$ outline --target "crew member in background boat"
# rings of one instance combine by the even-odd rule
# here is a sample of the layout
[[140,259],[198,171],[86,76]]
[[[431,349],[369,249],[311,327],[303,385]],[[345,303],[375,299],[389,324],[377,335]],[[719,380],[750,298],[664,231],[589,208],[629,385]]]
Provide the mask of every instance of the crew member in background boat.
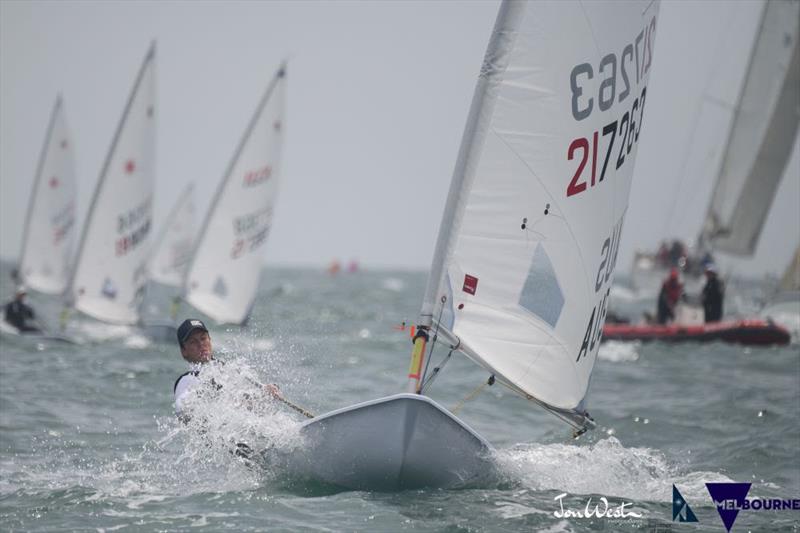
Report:
[[[183,412],[183,404],[188,394],[195,388],[203,382],[198,377],[204,366],[213,360],[212,345],[209,331],[201,320],[195,319],[187,319],[179,327],[177,331],[177,337],[183,359],[191,365],[191,369],[180,376],[175,382],[173,391],[176,411],[180,419],[184,421],[188,420],[187,414]],[[277,399],[282,399],[282,395],[275,384],[264,385],[265,392]],[[218,387],[222,386],[213,384]]]
[[706,283],[702,290],[701,299],[704,311],[705,323],[721,321],[723,311],[724,286],[722,281],[718,278],[716,270],[713,264],[708,264],[705,269]]
[[5,317],[5,321],[23,333],[41,333],[42,329],[36,321],[35,314],[32,308],[24,302],[27,292],[23,286],[19,286],[16,290],[14,300],[6,304],[4,309]]
[[678,269],[673,267],[670,271],[668,278],[663,283],[658,297],[657,310],[657,324],[665,324],[674,320],[675,314],[675,308],[680,299],[683,297],[683,285],[680,280],[679,276]]

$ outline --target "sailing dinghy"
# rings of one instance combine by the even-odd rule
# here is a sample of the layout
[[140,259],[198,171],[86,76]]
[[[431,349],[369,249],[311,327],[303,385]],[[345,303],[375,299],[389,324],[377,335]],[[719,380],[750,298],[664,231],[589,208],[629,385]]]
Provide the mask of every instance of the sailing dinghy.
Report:
[[490,384],[496,380],[582,432],[595,425],[587,411],[587,392],[599,345],[631,183],[653,52],[659,2],[502,2],[475,91],[447,201],[414,342],[408,392],[337,410],[306,422],[301,429],[306,445],[287,459],[297,475],[355,490],[397,490],[424,487],[458,487],[480,482],[493,474],[492,446],[463,422],[424,394],[441,367],[429,374],[430,348],[437,339],[487,369]]
[[102,169],[88,212],[66,295],[68,306],[98,320],[112,324],[135,325],[140,322],[140,306],[144,293],[147,276],[147,262],[150,252],[152,209],[155,180],[155,43],[149,50],[140,69]]
[[[22,245],[16,276],[16,281],[44,294],[61,294],[66,287],[75,232],[76,181],[72,140],[64,113],[62,99],[59,94],[51,113],[44,143],[38,164],[23,230]],[[6,321],[4,315],[0,322],[0,333],[11,336],[22,336],[39,341],[51,341],[78,344],[80,340],[69,336],[48,332],[22,332]]]
[[247,321],[256,298],[262,265],[263,250],[272,224],[273,212],[278,190],[278,169],[284,130],[286,79],[285,63],[273,77],[260,101],[225,173],[197,238],[183,283],[183,299],[195,308],[219,323],[242,325]]

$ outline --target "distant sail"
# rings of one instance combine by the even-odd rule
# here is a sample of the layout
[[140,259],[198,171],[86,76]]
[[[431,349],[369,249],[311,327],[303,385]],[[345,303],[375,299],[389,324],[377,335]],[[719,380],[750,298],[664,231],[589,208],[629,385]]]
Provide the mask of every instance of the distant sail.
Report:
[[150,278],[162,284],[175,287],[183,287],[184,278],[193,249],[193,242],[196,233],[194,191],[193,184],[189,184],[178,199],[164,224],[161,232],[156,240],[149,268]]
[[785,271],[780,283],[780,290],[785,291],[800,291],[800,245],[798,247]]
[[699,241],[716,250],[746,256],[753,254],[794,144],[800,119],[800,48],[798,44],[798,27],[800,19],[800,1],[770,0],[764,4],[761,24],[757,33],[739,99],[733,111],[733,119],[720,170]]
[[421,315],[421,324],[437,323],[458,339],[458,348],[518,392],[577,425],[585,424],[585,399],[600,340],[629,195],[653,55],[659,3],[655,2],[504,2],[484,60],[451,185]]
[[35,177],[23,233],[19,267],[20,280],[31,288],[46,294],[60,294],[66,289],[75,234],[76,184],[73,144],[64,113],[62,99],[59,95],[51,114],[50,121]]
[[88,212],[68,294],[68,303],[90,316],[110,323],[133,324],[139,321],[139,306],[144,293],[151,238],[152,207],[155,181],[155,45],[153,45],[144,60],[105,162]]
[[278,190],[278,171],[283,136],[286,82],[285,66],[282,66],[271,82],[260,102],[217,192],[197,240],[184,287],[184,299],[193,306],[220,323],[242,324],[247,318],[257,292],[262,265],[263,250],[272,224],[273,209]]

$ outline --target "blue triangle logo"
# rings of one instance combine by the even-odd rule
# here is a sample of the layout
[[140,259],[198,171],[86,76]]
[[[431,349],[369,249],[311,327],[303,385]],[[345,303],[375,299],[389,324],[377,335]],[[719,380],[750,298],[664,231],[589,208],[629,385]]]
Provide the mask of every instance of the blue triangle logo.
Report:
[[689,505],[683,497],[675,485],[673,483],[672,505],[673,503],[673,521],[677,520],[679,522],[698,522],[696,516]]
[[706,483],[707,489],[728,532],[731,530],[740,510],[742,509],[747,494],[751,485],[750,483]]

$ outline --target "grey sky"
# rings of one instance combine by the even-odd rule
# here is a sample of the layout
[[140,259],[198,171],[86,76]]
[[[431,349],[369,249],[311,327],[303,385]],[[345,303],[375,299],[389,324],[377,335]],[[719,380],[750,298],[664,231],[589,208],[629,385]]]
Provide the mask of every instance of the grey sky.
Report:
[[[451,175],[477,76],[499,2],[165,2],[1,2],[0,7],[0,256],[13,259],[19,252],[21,227],[50,109],[57,93],[62,92],[75,147],[79,185],[79,221],[83,216],[136,72],[152,38],[157,40],[158,132],[156,223],[160,222],[186,183],[195,180],[200,210],[204,212],[263,89],[282,59],[289,57],[287,130],[280,197],[265,257],[266,264],[326,264],[332,259],[358,258],[364,266],[428,268]],[[618,267],[627,272],[635,249],[654,248],[665,231],[691,239],[696,235],[710,191],[710,176],[697,176],[709,149],[702,144],[720,135],[691,135],[703,93],[709,91],[709,76],[719,83],[743,64],[723,30],[741,40],[751,40],[755,4],[712,2],[663,2],[645,121]],[[800,238],[800,166],[797,145],[755,260],[731,263],[741,273],[782,272]]]

